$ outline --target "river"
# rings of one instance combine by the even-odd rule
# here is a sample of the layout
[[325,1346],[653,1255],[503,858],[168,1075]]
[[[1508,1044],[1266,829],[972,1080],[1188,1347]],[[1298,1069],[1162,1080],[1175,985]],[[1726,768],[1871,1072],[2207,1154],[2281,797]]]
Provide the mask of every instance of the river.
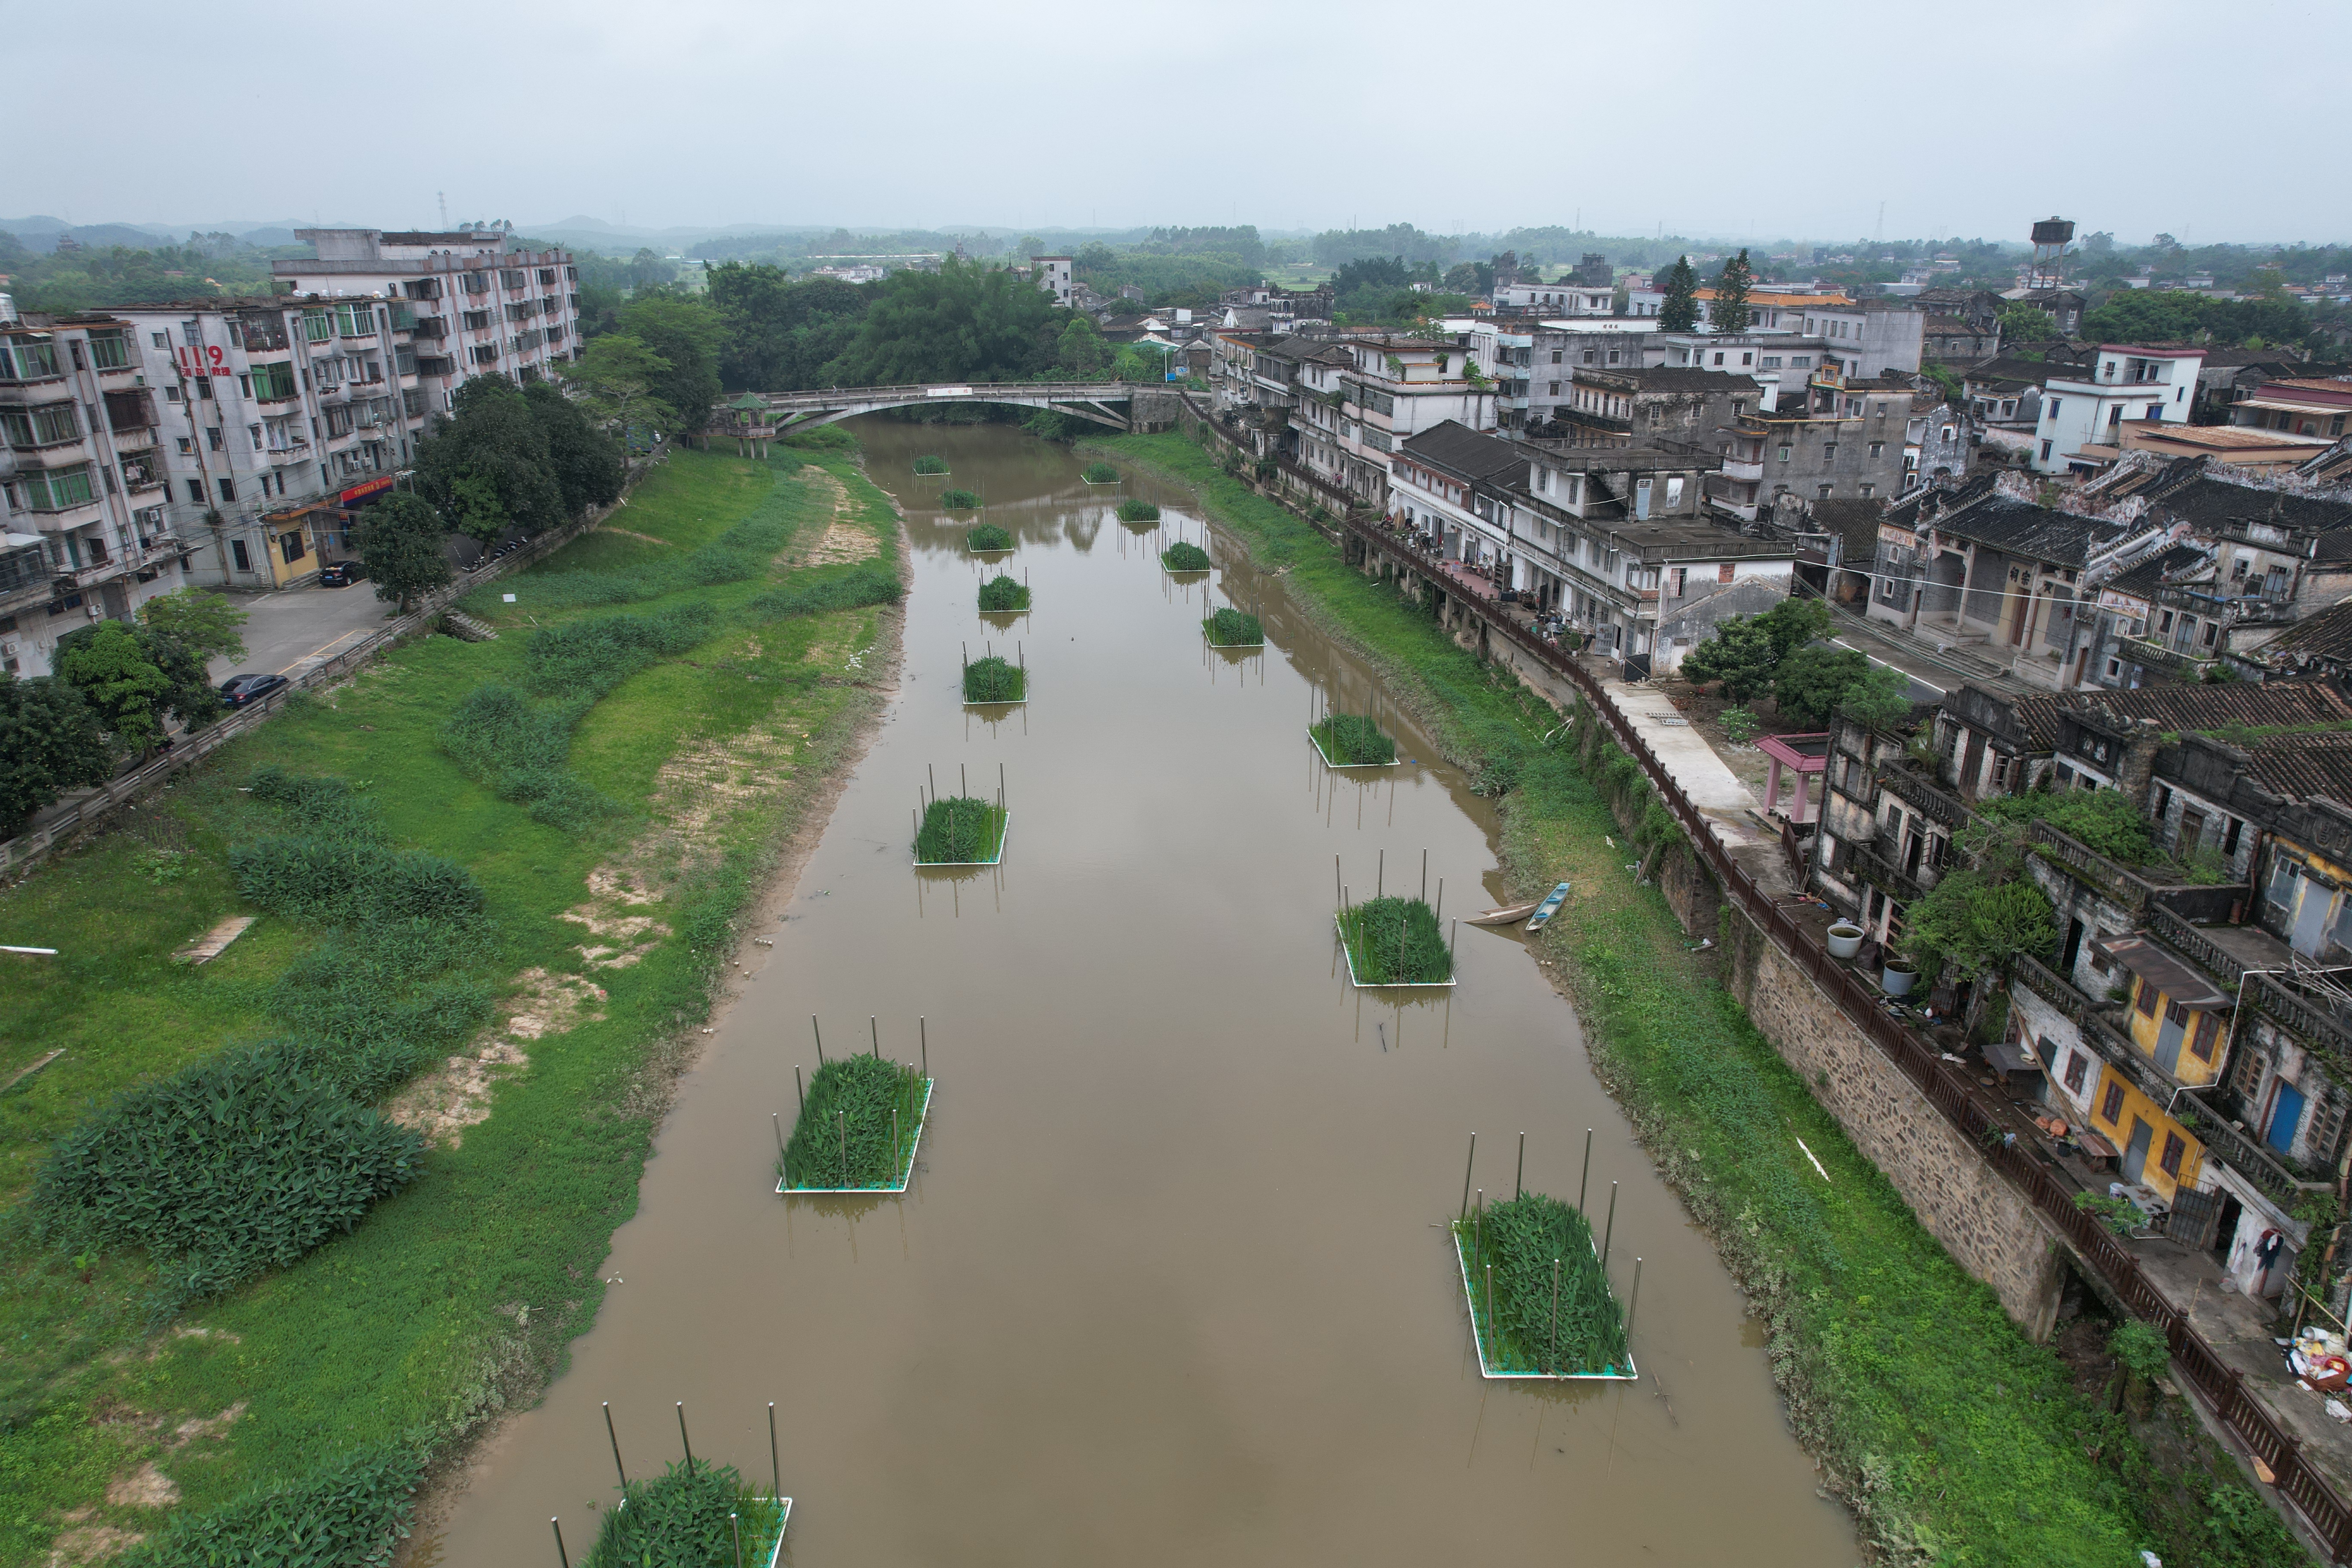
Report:
[[[1423,1564],[1471,1549],[1532,1562],[1822,1566],[1857,1559],[1853,1530],[1792,1437],[1744,1303],[1587,1067],[1575,1017],[1514,938],[1462,926],[1455,991],[1402,1007],[1349,989],[1330,934],[1335,853],[1352,893],[1442,880],[1447,919],[1501,900],[1494,810],[1411,724],[1388,719],[1410,763],[1370,776],[1326,773],[1303,735],[1318,686],[1360,711],[1375,685],[1221,539],[1212,584],[1172,581],[1156,558],[1169,538],[1210,536],[1181,494],[1130,475],[1124,489],[1164,506],[1160,525],[1122,525],[1066,451],[1004,427],[865,422],[870,474],[906,507],[914,561],[901,689],[785,908],[660,1131],[635,1216],[615,1234],[601,1313],[543,1402],[483,1445],[425,1561],[461,1568],[555,1563],[551,1514],[580,1560],[614,1483],[600,1403],[609,1401],[632,1476],[677,1458],[681,1400],[698,1453],[768,1479],[767,1404],[777,1406],[784,1489],[796,1500],[784,1555],[801,1567]],[[1447,1232],[1475,1131],[1478,1188],[1507,1196],[1522,1131],[1528,1185],[1573,1199],[1590,1127],[1596,1222],[1612,1180],[1620,1185],[1611,1267],[1621,1296],[1642,1258],[1634,1384],[1504,1384],[1480,1379]],[[898,1199],[779,1199],[771,1112],[793,1121],[794,1064],[814,1069],[813,1013],[833,1051],[866,1044],[911,1061],[924,1018],[937,1099],[914,1187]],[[1002,767],[1013,818],[1003,868],[958,879],[908,865],[918,785],[993,792]],[[961,528],[932,505],[946,483],[983,491],[1034,590],[1034,613],[1002,626],[982,620]],[[1026,662],[1033,701],[998,723],[962,710],[959,658],[991,645]],[[1270,647],[1248,658],[1206,650],[1198,621],[1228,597],[1263,616]],[[951,479],[914,477],[919,452],[945,454]]]

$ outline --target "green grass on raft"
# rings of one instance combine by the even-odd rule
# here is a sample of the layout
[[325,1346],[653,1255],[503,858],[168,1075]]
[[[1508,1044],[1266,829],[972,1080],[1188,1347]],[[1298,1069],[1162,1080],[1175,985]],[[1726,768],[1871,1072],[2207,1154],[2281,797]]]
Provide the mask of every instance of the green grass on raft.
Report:
[[990,656],[965,666],[963,672],[963,700],[968,703],[1007,703],[1026,700],[1025,670],[996,656]]
[[978,509],[982,504],[982,498],[977,492],[958,488],[951,488],[942,491],[939,498],[939,504],[944,510],[951,510]]
[[1122,522],[1142,522],[1158,521],[1161,514],[1159,505],[1139,499],[1129,498],[1119,501],[1115,513]]
[[1011,550],[1014,542],[1009,531],[998,525],[983,523],[970,528],[967,532],[966,544],[968,550],[975,552]]
[[1028,610],[1031,605],[1031,593],[1029,587],[1007,575],[1002,574],[980,585],[977,606],[982,613],[1008,613]]
[[1171,572],[1210,571],[1213,563],[1207,552],[1199,546],[1184,542],[1180,542],[1162,551],[1161,561],[1164,568]]
[[934,455],[918,456],[913,461],[912,471],[919,476],[935,476],[948,474],[950,470],[947,462],[943,458]]
[[1397,755],[1395,742],[1368,716],[1334,713],[1310,727],[1327,759],[1335,764],[1363,765],[1393,763]]
[[1201,623],[1211,645],[1223,647],[1264,646],[1265,638],[1262,624],[1256,616],[1230,607],[1221,607]]
[[[1587,1218],[1573,1206],[1542,1194],[1530,1193],[1486,1207],[1454,1223],[1488,1371],[1554,1375],[1615,1374],[1629,1370],[1623,1314],[1608,1284]],[[1486,1268],[1494,1268],[1491,1312],[1486,1293]]]
[[975,797],[961,796],[934,799],[929,804],[919,825],[914,847],[916,861],[923,864],[950,865],[986,863],[1001,858],[1008,814],[992,802]]
[[914,1068],[874,1055],[859,1055],[825,1062],[809,1081],[803,1106],[777,1169],[788,1188],[882,1188],[900,1184],[911,1159],[927,1089],[921,1073]]
[[1423,900],[1391,896],[1354,905],[1339,913],[1339,922],[1359,984],[1436,984],[1453,979],[1452,958],[1431,907]]

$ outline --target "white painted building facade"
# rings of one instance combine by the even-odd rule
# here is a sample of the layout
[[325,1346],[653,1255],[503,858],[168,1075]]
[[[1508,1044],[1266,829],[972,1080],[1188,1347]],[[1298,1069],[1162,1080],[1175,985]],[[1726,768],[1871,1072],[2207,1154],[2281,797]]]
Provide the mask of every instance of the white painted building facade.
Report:
[[2188,423],[2204,355],[2200,349],[2150,348],[2105,344],[2085,374],[2053,373],[2045,380],[2029,465],[2038,473],[2064,474],[2076,466],[2103,466],[2117,454],[2124,422]]

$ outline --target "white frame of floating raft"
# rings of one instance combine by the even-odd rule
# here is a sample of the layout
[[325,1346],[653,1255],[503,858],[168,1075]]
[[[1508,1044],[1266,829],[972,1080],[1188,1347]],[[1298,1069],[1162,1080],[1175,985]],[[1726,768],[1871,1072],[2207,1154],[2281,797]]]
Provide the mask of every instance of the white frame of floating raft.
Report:
[[1402,766],[1404,762],[1401,755],[1386,763],[1339,763],[1331,761],[1310,725],[1307,731],[1311,744],[1327,768],[1335,771],[1360,769],[1372,769]]
[[[1006,811],[996,858],[988,860],[966,862],[927,862],[917,859],[910,860],[910,865],[917,868],[964,868],[993,867],[1001,865],[1006,849],[1009,846],[1010,815],[1009,807]],[[1013,706],[1011,704],[984,704],[969,706]]]
[[926,1077],[923,1107],[919,1114],[913,1140],[908,1148],[904,1170],[898,1182],[894,1185],[866,1187],[787,1187],[785,1176],[780,1175],[775,1190],[776,1195],[871,1195],[902,1194],[908,1190],[919,1154],[921,1137],[926,1127],[936,1079]]
[[[1548,1373],[1538,1372],[1495,1371],[1490,1368],[1479,1326],[1479,1310],[1468,1271],[1466,1255],[1460,1232],[1449,1225],[1472,1327],[1474,1346],[1478,1356],[1482,1377],[1489,1380],[1633,1382],[1639,1378],[1628,1334],[1625,1370],[1620,1373]],[[1613,1286],[1609,1292],[1614,1300]]]
[[1339,915],[1334,913],[1335,936],[1346,962],[1349,983],[1353,988],[1373,990],[1417,990],[1451,988],[1458,985],[1458,978],[1453,977],[1442,982],[1367,984],[1357,979],[1352,958]]

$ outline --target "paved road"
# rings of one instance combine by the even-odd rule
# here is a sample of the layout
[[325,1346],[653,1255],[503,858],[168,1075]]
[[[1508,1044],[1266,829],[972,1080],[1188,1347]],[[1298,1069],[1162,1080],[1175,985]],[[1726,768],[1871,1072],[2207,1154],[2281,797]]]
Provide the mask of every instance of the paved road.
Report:
[[278,673],[292,679],[383,626],[394,607],[375,596],[373,584],[363,582],[343,588],[299,587],[257,595],[230,595],[250,616],[242,634],[248,651],[244,660],[214,659],[209,671],[215,684],[236,673]]

